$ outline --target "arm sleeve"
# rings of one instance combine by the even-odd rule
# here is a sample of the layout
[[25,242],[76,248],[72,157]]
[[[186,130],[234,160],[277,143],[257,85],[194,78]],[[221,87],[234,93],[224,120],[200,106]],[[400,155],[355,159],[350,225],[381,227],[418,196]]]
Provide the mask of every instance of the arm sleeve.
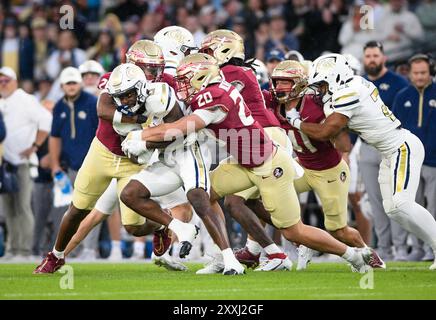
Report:
[[227,111],[226,113],[222,108],[218,107],[211,107],[213,108],[203,109],[197,109],[192,113],[198,116],[205,122],[206,126],[212,123],[217,123],[223,121],[227,115]]

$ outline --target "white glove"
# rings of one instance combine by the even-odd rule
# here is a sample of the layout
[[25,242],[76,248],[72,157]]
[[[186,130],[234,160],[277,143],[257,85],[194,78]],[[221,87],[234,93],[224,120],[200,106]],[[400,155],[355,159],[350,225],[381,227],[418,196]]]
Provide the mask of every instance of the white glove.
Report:
[[121,144],[122,150],[128,157],[132,156],[138,156],[142,153],[147,150],[146,145],[146,141],[142,140],[142,130],[136,130],[130,132],[125,139]]
[[300,115],[296,108],[294,108],[286,112],[286,118],[289,123],[290,124],[295,128],[300,129],[301,123]]

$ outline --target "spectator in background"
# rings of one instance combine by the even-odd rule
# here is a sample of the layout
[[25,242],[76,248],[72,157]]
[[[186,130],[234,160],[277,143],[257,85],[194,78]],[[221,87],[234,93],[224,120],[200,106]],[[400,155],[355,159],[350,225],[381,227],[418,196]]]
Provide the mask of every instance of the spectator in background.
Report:
[[34,18],[31,23],[32,34],[33,36],[34,53],[33,57],[34,65],[33,63],[34,68],[33,73],[35,82],[36,81],[47,77],[46,72],[46,62],[47,58],[51,53],[54,49],[54,44],[48,40],[48,32],[47,23],[45,19],[41,18]]
[[384,45],[385,51],[389,61],[397,60],[411,55],[413,51],[412,45],[423,40],[424,36],[422,27],[416,15],[407,9],[406,0],[390,0],[388,5],[381,19],[382,23],[379,28],[376,28],[376,32],[381,34],[379,38]]
[[69,30],[62,30],[59,34],[59,38],[57,43],[58,49],[53,52],[50,56],[47,61],[46,70],[47,75],[53,80],[57,78],[61,70],[65,68],[70,66],[77,67],[81,64],[86,61],[86,56],[85,52],[81,49],[77,48],[77,42],[75,36],[73,32]]
[[[362,173],[362,177],[372,210],[373,224],[378,241],[377,247],[377,251],[382,258],[386,260],[407,260],[407,248],[406,244],[407,236],[407,232],[398,224],[387,216],[384,209],[380,186],[378,182],[379,168],[381,160],[381,154],[373,147],[363,141],[360,148],[360,154],[359,167]],[[408,86],[407,80],[391,71],[387,69],[385,64],[387,59],[384,53],[383,46],[380,42],[374,41],[370,41],[364,47],[364,67],[365,73],[364,77],[372,82],[378,88],[380,96],[387,107],[391,109],[396,93],[400,90]],[[395,256],[393,256],[392,249],[392,243],[395,248]]]
[[[73,184],[77,173],[81,166],[90,146],[92,140],[95,136],[98,123],[97,111],[96,106],[97,102],[97,98],[93,95],[86,92],[82,89],[82,77],[79,70],[72,67],[68,67],[61,72],[60,79],[61,86],[65,96],[57,102],[53,111],[53,121],[52,128],[49,140],[49,152],[51,164],[52,176],[60,172],[67,173]],[[53,210],[56,217],[62,217],[67,208],[65,207],[58,207]],[[95,253],[96,243],[93,248],[89,248],[95,259]]]
[[196,47],[200,47],[201,43],[204,38],[206,34],[203,31],[201,27],[197,16],[191,14],[187,17],[185,26],[187,30],[189,30],[192,34],[194,38],[194,42],[196,46]]
[[7,136],[4,142],[4,160],[17,167],[19,192],[1,195],[2,210],[5,214],[8,233],[8,238],[6,252],[6,257],[11,258],[21,255],[27,257],[31,254],[34,220],[31,205],[31,195],[33,184],[30,176],[29,157],[38,150],[46,139],[50,130],[52,117],[49,112],[41,106],[34,96],[28,94],[18,87],[16,74],[10,67],[1,67],[0,72],[0,94],[2,98],[0,102],[0,110],[3,114],[7,132]]
[[217,23],[216,12],[215,8],[211,5],[207,5],[203,7],[202,7],[198,15],[199,20],[202,28],[205,33],[207,34],[218,29]]
[[105,71],[101,64],[94,60],[88,60],[79,66],[79,70],[81,74],[83,83],[83,90],[97,97],[99,96],[100,91],[98,87],[99,82],[101,77],[105,72]]
[[362,49],[366,43],[374,39],[378,39],[380,31],[378,30],[378,26],[376,21],[374,21],[375,25],[374,29],[368,27],[362,28],[361,24],[363,16],[363,14],[360,9],[362,4],[356,2],[350,10],[348,18],[344,23],[341,28],[339,32],[338,39],[339,43],[342,47],[341,52],[343,54],[350,54],[357,58],[361,62],[363,58],[363,53]]
[[235,19],[240,18],[241,11],[242,7],[240,2],[236,0],[222,0],[222,4],[224,11],[224,17],[225,17],[219,27],[221,29],[225,29],[234,30]]
[[[34,44],[31,38],[29,27],[25,24],[20,24],[19,29],[19,78],[22,82],[21,85],[25,91],[29,92],[33,92],[33,83],[34,73],[33,75],[34,67]],[[30,88],[27,91],[25,87]],[[27,84],[23,83],[27,81]]]
[[[285,59],[285,53],[279,49],[273,49],[268,52],[265,57],[267,72],[268,72],[268,76],[271,77],[271,75],[274,69],[279,63]],[[263,90],[269,90],[269,82],[260,87]]]
[[[417,202],[423,206],[435,217],[436,211],[436,142],[435,138],[436,132],[436,113],[434,110],[436,107],[436,84],[432,82],[433,64],[429,56],[422,54],[418,54],[409,59],[411,84],[399,92],[396,96],[393,105],[393,111],[395,115],[401,122],[403,127],[409,130],[421,139],[424,145],[425,151],[425,156],[421,172],[421,177],[417,195]],[[431,248],[419,240],[414,237],[412,251],[409,256],[409,260],[417,261],[422,260],[426,261],[433,260],[434,256]]]
[[85,157],[91,142],[94,137],[98,122],[96,107],[97,98],[82,89],[82,77],[79,70],[73,67],[68,67],[62,71],[60,78],[61,86],[65,96],[57,102],[53,111],[53,121],[49,144],[49,150],[51,161],[51,168],[53,174],[66,169],[71,176],[73,180]]
[[415,13],[422,26],[424,30],[424,35],[426,43],[433,46],[431,49],[434,50],[435,48],[436,34],[436,0],[423,0],[418,6]]
[[267,52],[275,48],[279,49],[285,52],[292,50],[299,50],[299,43],[297,38],[291,33],[286,30],[286,22],[282,15],[275,15],[270,18],[269,27],[269,38],[266,42],[264,46],[265,51]]
[[266,52],[265,51],[265,45],[269,38],[269,23],[265,20],[261,20],[258,27],[255,32],[256,54],[256,58],[260,60],[264,61]]
[[265,13],[263,8],[263,4],[262,0],[249,0],[245,9],[242,13],[244,17],[246,25],[246,30],[250,31],[254,36],[254,32],[258,27],[260,23],[265,17]]
[[99,32],[97,43],[87,51],[87,55],[88,59],[97,61],[105,70],[113,70],[120,62],[119,55],[119,51],[117,47],[115,47],[115,40],[114,36],[110,30],[106,29]]
[[4,66],[9,67],[13,69],[15,73],[19,74],[19,40],[17,32],[17,23],[14,18],[8,17],[4,21],[1,45],[1,50],[0,63]]
[[244,40],[245,56],[246,60],[255,56],[255,40],[254,35],[246,30],[246,25],[244,20],[242,16],[238,16],[233,18],[233,31],[234,31],[241,36]]
[[409,77],[410,71],[410,67],[407,61],[399,61],[395,66],[395,73],[396,73],[402,76],[406,79],[410,81]]

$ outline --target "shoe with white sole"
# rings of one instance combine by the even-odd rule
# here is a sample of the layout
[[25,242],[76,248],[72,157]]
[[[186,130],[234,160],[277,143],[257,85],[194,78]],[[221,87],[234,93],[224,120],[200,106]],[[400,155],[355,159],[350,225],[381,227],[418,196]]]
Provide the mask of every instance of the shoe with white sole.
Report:
[[175,260],[170,256],[166,254],[159,256],[152,254],[152,260],[154,264],[158,266],[163,267],[170,271],[187,271],[188,269],[185,265]]
[[292,261],[288,258],[286,254],[282,253],[277,253],[275,254],[267,255],[267,260],[262,261],[259,266],[253,271],[276,271],[285,270],[290,271],[292,268]]
[[236,259],[235,263],[230,264],[224,267],[223,275],[240,275],[245,274],[245,269],[243,265],[238,261]]
[[216,258],[215,258],[205,265],[205,267],[197,271],[196,274],[216,274],[221,273],[224,271],[224,267],[225,267],[223,262]]
[[311,261],[315,251],[303,245],[300,245],[297,250],[298,252],[298,257],[296,270],[298,271],[306,269],[308,265]]

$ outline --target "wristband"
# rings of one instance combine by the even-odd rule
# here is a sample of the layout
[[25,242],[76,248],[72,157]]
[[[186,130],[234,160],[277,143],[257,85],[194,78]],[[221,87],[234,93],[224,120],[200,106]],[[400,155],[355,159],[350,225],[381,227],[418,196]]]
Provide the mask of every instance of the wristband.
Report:
[[122,113],[117,110],[114,113],[113,119],[113,123],[116,124],[120,124],[122,121]]
[[294,119],[292,125],[295,128],[299,130],[301,129],[301,124],[303,122],[299,119]]

